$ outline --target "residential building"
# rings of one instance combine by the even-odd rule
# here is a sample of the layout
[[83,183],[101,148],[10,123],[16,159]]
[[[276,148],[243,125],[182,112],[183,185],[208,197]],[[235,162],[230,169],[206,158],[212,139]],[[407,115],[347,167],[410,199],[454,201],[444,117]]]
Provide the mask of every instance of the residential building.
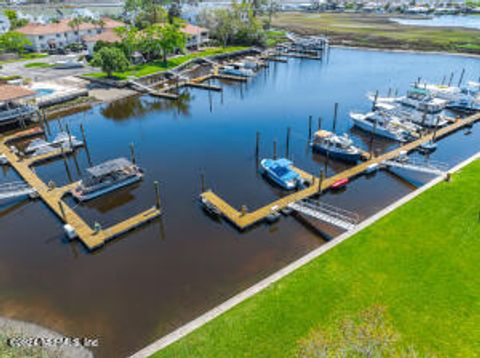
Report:
[[85,36],[99,34],[112,29],[125,26],[123,22],[116,21],[109,18],[103,17],[104,25],[101,27],[95,24],[89,23],[90,22],[81,23],[78,28],[73,28],[69,25],[70,19],[62,19],[57,22],[45,24],[37,23],[31,23],[16,30],[17,31],[24,34],[32,42],[31,49],[38,52],[39,52],[63,48],[68,45],[74,43],[81,42],[84,35]]
[[187,37],[187,42],[186,47],[191,49],[194,48],[198,48],[205,45],[210,41],[209,36],[209,30],[205,28],[194,25],[188,23],[180,30],[185,33]]
[[38,109],[36,106],[26,103],[35,97],[36,92],[20,86],[4,84],[0,84],[0,126],[24,120],[33,116]]

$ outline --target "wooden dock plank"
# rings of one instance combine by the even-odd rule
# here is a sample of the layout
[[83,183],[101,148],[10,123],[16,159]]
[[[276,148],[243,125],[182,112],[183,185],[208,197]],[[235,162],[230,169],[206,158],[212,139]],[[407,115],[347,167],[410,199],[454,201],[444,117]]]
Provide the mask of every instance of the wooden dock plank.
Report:
[[[313,180],[310,186],[304,189],[293,193],[270,203],[252,212],[243,215],[214,193],[210,191],[201,194],[203,198],[207,199],[221,211],[223,215],[235,224],[238,228],[243,229],[256,223],[264,219],[271,214],[273,210],[277,211],[286,207],[291,203],[305,199],[318,193],[319,189],[319,178],[298,168],[292,168],[299,173],[304,179]],[[321,186],[322,191],[328,189],[337,181],[345,178],[350,179],[365,172],[370,165],[376,164],[380,164],[385,161],[393,159],[399,156],[401,152],[409,152],[432,139],[434,133],[430,133],[420,138],[401,146],[393,150],[368,160],[328,178],[324,179]],[[437,131],[436,138],[440,138],[456,131],[461,128],[472,124],[480,119],[480,112],[462,120],[457,120],[452,124]]]

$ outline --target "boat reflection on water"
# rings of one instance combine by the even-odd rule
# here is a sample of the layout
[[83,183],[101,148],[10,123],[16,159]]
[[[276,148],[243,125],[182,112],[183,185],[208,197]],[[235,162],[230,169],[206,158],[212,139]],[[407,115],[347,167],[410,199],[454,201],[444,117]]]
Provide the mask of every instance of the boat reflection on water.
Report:
[[178,100],[164,100],[145,96],[141,97],[137,96],[128,97],[108,104],[101,110],[101,114],[106,118],[117,121],[124,121],[133,118],[137,118],[141,119],[149,114],[153,111],[175,111],[183,116],[190,116],[190,102],[196,98],[187,90],[183,90],[179,95]]

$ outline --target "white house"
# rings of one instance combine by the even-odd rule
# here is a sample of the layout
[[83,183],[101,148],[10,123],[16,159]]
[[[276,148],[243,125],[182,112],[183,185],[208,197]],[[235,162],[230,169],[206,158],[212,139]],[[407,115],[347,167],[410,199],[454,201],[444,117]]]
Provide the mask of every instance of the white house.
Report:
[[78,30],[69,26],[70,19],[63,19],[56,23],[40,24],[42,23],[31,23],[16,30],[17,31],[24,34],[32,43],[31,48],[35,51],[39,52],[62,48],[73,43],[82,42],[83,36],[98,34],[116,28],[125,26],[124,23],[105,17],[103,18],[104,24],[103,28],[88,22],[86,22],[79,25]]
[[0,12],[0,34],[2,34],[9,31],[11,25],[9,19],[5,16],[3,12]]

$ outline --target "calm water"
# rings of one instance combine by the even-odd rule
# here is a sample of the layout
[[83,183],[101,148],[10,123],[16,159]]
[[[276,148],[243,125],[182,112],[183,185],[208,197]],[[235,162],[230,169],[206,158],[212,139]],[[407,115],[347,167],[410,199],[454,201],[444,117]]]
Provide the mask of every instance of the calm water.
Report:
[[428,26],[429,27],[461,27],[475,29],[480,29],[480,16],[474,15],[443,15],[439,16],[434,16],[433,18],[423,19],[394,18],[391,19],[391,20],[404,25]]
[[[307,148],[307,115],[322,116],[325,127],[331,128],[334,102],[340,102],[338,131],[349,131],[358,144],[367,149],[369,139],[351,127],[347,112],[354,109],[369,110],[365,92],[378,89],[385,94],[390,87],[405,90],[417,76],[433,81],[440,81],[444,75],[454,71],[457,78],[462,68],[466,68],[466,79],[477,78],[479,60],[455,56],[421,55],[338,49],[332,49],[328,62],[290,60],[288,64],[274,63],[247,84],[223,83],[224,95],[200,90],[185,91],[180,105],[144,96],[96,107],[89,112],[77,114],[61,119],[79,135],[78,124],[85,124],[93,164],[115,157],[129,155],[128,143],[134,142],[138,164],[146,170],[146,178],[142,183],[83,205],[72,204],[90,224],[97,220],[106,227],[154,204],[153,181],[160,180],[164,218],[109,243],[105,249],[89,254],[77,242],[69,243],[64,239],[60,222],[40,201],[8,202],[0,206],[0,314],[41,324],[68,335],[98,337],[101,343],[98,356],[125,356],[209,309],[325,242],[318,230],[331,237],[339,232],[313,222],[288,217],[271,226],[261,224],[241,234],[225,221],[215,222],[199,208],[197,200],[200,189],[200,173],[205,172],[208,185],[237,208],[244,203],[252,210],[283,194],[257,174],[254,155],[255,131],[261,131],[261,154],[271,156],[273,140],[278,140],[278,153],[284,153],[286,128],[292,127],[291,156],[298,166],[313,173],[323,168],[324,158],[313,154]],[[363,217],[368,216],[414,189],[410,182],[424,182],[427,178],[411,177],[407,180],[382,171],[371,177],[361,177],[350,184],[345,192],[325,194],[325,200],[343,208],[356,211]],[[462,131],[444,140],[431,158],[455,164],[480,149],[480,130],[476,126],[468,137]],[[52,179],[59,185],[69,181],[62,160],[37,167],[37,173],[46,181]],[[89,164],[84,150],[68,161],[72,179],[76,179]],[[11,169],[1,168],[0,182],[18,180],[17,175]],[[393,147],[391,142],[375,141],[376,149],[383,150]],[[328,175],[346,168],[342,164],[330,163]],[[52,131],[58,131],[58,122],[51,121]]]

